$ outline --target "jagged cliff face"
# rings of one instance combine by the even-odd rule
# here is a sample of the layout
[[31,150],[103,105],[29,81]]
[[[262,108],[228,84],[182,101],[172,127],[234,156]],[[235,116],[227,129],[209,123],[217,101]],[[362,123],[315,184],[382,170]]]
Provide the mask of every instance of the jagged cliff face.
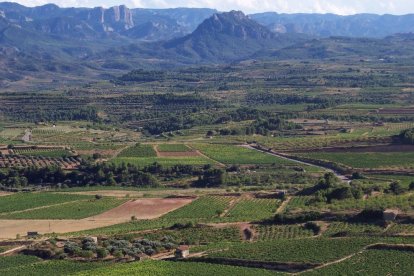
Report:
[[44,6],[33,8],[27,8],[16,4],[4,3],[0,3],[0,17],[4,18],[10,24],[17,24],[18,26],[46,33],[61,35],[69,35],[78,34],[79,37],[94,36],[101,36],[116,32],[117,33],[125,31],[134,27],[133,17],[131,11],[125,6],[116,6],[106,9],[100,7],[89,9],[60,8],[56,5],[50,4]]
[[166,40],[183,36],[192,32],[205,19],[209,17],[217,11],[208,9],[199,9],[183,8],[159,10],[145,9],[137,9],[131,10],[124,5],[107,8],[98,7],[94,8],[61,8],[53,4],[49,4],[42,6],[32,8],[9,2],[0,2],[0,19],[5,19],[0,24],[12,24],[27,30],[44,33],[77,38],[98,37],[117,37],[122,36],[143,41],[147,41]]
[[117,6],[106,9],[99,7],[95,8],[87,13],[86,21],[95,24],[102,24],[105,31],[122,31],[127,30],[135,26],[134,24],[131,11],[126,6],[122,5],[123,6]]
[[251,39],[270,39],[275,35],[263,26],[250,19],[250,18],[243,13],[239,11],[233,11],[228,13],[215,14],[210,18],[206,20],[199,26],[195,32],[201,35],[208,33],[224,34],[226,35],[240,38],[244,40]]

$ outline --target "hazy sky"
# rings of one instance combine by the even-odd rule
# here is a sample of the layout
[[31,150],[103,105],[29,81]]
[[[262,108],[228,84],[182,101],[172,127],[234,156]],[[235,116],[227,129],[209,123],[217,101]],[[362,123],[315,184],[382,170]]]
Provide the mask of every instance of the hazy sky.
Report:
[[183,7],[205,7],[217,9],[221,11],[236,10],[241,10],[247,13],[251,13],[267,11],[274,11],[282,13],[295,13],[299,12],[314,13],[333,13],[345,15],[359,13],[375,13],[382,14],[386,13],[395,14],[401,14],[414,13],[414,0],[124,0],[120,1],[112,0],[17,0],[17,2],[27,6],[36,6],[52,2],[63,7],[89,7],[102,6],[106,7],[124,4],[131,8],[160,8]]

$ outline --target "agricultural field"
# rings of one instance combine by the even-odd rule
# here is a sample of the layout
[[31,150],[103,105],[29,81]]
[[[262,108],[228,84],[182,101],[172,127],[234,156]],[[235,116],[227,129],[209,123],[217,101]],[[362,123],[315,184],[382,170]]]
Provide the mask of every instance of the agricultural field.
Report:
[[357,272],[362,275],[409,275],[414,269],[414,262],[413,264],[414,253],[409,251],[387,250],[367,250],[339,263],[330,265],[320,269],[313,270],[313,271],[301,274],[302,275],[339,275],[345,273]]
[[328,239],[315,238],[311,239],[300,239],[280,240],[251,243],[222,245],[229,249],[221,252],[215,252],[209,255],[210,257],[221,258],[230,258],[248,260],[256,260],[276,262],[320,263],[324,263],[338,259],[359,251],[365,246],[373,242],[366,239],[351,238],[335,239]]
[[287,212],[294,212],[307,210],[308,211],[319,211],[323,210],[338,211],[353,210],[355,209],[360,210],[374,208],[386,209],[389,208],[398,208],[402,210],[407,211],[414,209],[414,195],[380,195],[378,196],[372,196],[364,200],[349,199],[338,201],[335,200],[330,204],[322,202],[313,202],[312,197],[308,196],[302,196],[294,197],[289,203],[286,209]]
[[327,229],[324,233],[325,236],[335,236],[339,234],[354,235],[358,236],[369,235],[381,235],[386,229],[383,227],[379,225],[362,223],[354,223],[338,222],[334,222],[330,224],[329,225]]
[[235,203],[221,218],[221,220],[226,221],[234,221],[238,222],[251,221],[259,221],[272,218],[280,204],[280,200],[270,199],[246,198],[239,198]]
[[312,153],[300,154],[300,155],[308,158],[315,159],[331,161],[337,163],[346,165],[354,168],[367,169],[381,168],[408,169],[414,169],[414,152],[395,152],[391,153],[369,152],[362,152],[358,153],[354,152],[350,153],[330,153],[332,152],[326,153],[318,152],[320,153]]
[[7,213],[21,211],[47,206],[60,204],[93,198],[89,196],[77,195],[62,194],[56,193],[20,193],[0,198],[0,213]]
[[73,155],[72,153],[67,150],[63,149],[56,149],[50,148],[52,149],[14,149],[13,152],[18,155],[31,156],[38,156],[56,158],[69,157]]
[[236,199],[234,197],[220,196],[207,196],[199,198],[192,203],[186,206],[168,214],[163,217],[163,219],[171,220],[178,219],[201,220],[207,220],[212,219],[221,215],[228,208],[231,201]]
[[283,239],[294,239],[310,237],[314,236],[314,232],[311,230],[305,229],[303,225],[257,225],[255,228],[257,235],[256,239],[259,241],[273,241]]
[[145,158],[139,157],[119,157],[112,159],[112,162],[118,165],[125,164],[130,164],[138,167],[142,167],[150,165],[157,163],[163,166],[170,167],[176,165],[187,165],[200,166],[209,164],[213,165],[216,163],[213,161],[208,159],[201,156],[197,156],[195,157],[191,156],[189,157],[143,157]]
[[127,200],[107,198],[98,199],[92,199],[73,201],[67,203],[63,203],[58,205],[34,210],[25,211],[4,215],[0,215],[0,219],[55,219],[59,220],[66,219],[81,219],[94,216],[116,207],[124,203]]
[[35,156],[13,155],[0,155],[0,168],[15,168],[34,167],[32,166],[41,167],[47,167],[53,166],[60,167],[63,169],[73,169],[77,168],[80,164],[79,158],[73,157],[53,157]]
[[272,272],[265,270],[259,269],[245,268],[230,266],[211,264],[192,262],[179,262],[157,261],[144,261],[144,262],[125,264],[118,265],[107,268],[92,270],[77,274],[78,275],[119,275],[123,274],[132,275],[153,276],[154,275],[159,276],[163,275],[172,276],[179,274],[192,276],[205,275],[221,275],[225,276],[230,275],[247,275],[245,276],[253,275],[278,275],[278,273]]
[[39,258],[30,256],[18,255],[17,256],[5,257],[0,257],[0,274],[5,276],[22,275],[50,275],[54,274],[65,275],[72,275],[78,272],[92,270],[109,265],[104,263],[98,262],[82,263],[71,261],[45,261]]
[[152,145],[148,145],[140,144],[141,145],[136,145],[123,150],[118,156],[118,157],[127,158],[131,158],[140,157],[138,158],[147,157],[156,157],[157,155]]
[[193,151],[192,149],[187,146],[183,144],[160,144],[156,146],[158,151],[161,152],[189,152]]
[[234,145],[207,144],[195,144],[191,146],[203,153],[210,158],[222,163],[227,164],[237,164],[241,165],[254,164],[265,164],[290,165],[294,165],[294,163],[285,160],[274,156],[255,151],[254,150]]
[[241,240],[241,236],[240,229],[236,227],[215,228],[213,227],[202,226],[200,227],[196,227],[186,228],[179,230],[162,230],[144,234],[143,237],[150,240],[160,240],[166,236],[172,237],[174,241],[181,243],[188,244],[197,245],[210,243],[229,242],[237,242]]

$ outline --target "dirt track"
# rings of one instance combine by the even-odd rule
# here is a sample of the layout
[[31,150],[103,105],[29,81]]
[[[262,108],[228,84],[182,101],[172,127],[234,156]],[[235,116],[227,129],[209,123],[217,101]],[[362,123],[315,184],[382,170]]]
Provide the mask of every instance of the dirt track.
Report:
[[41,234],[50,233],[66,233],[92,229],[130,221],[132,216],[134,216],[138,219],[154,219],[192,202],[192,199],[140,199],[138,200],[130,201],[120,206],[99,215],[92,217],[79,220],[0,220],[0,239],[11,239],[15,238],[17,233],[24,237],[29,231],[36,231]]

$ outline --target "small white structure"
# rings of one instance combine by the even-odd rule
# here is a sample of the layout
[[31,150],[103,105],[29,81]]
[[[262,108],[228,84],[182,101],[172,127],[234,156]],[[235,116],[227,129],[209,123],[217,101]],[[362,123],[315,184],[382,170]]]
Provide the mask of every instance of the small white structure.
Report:
[[186,258],[188,257],[190,253],[189,250],[189,246],[187,245],[182,245],[178,247],[175,252],[175,256],[176,258],[180,258],[181,259]]

